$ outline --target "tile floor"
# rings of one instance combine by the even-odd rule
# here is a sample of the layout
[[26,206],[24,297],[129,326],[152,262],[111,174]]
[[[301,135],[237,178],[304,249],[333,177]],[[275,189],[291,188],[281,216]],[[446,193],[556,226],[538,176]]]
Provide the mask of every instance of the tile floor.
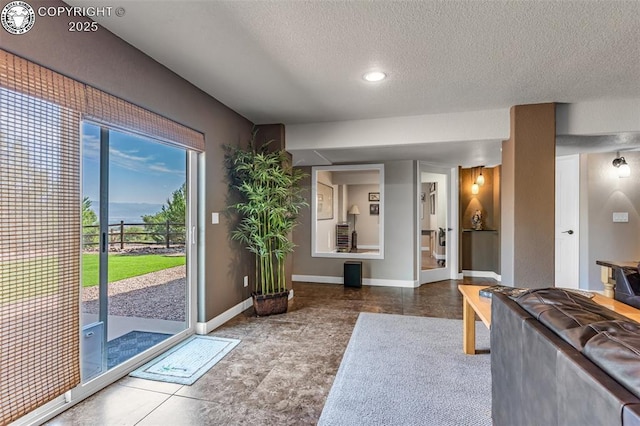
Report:
[[[50,425],[293,425],[316,424],[336,374],[359,312],[371,312],[462,319],[462,301],[456,286],[462,281],[443,281],[411,289],[380,287],[345,288],[340,285],[294,283],[295,298],[290,302],[288,314],[263,318],[256,318],[250,308],[210,334],[243,340],[239,345],[192,386],[184,386],[126,377],[51,420]],[[465,284],[495,284],[494,280],[464,279]]]

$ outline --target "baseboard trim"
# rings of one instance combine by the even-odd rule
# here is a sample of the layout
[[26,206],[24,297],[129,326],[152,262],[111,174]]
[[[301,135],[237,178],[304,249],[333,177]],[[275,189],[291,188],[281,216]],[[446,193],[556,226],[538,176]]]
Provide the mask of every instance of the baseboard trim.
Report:
[[235,316],[241,313],[245,310],[251,307],[253,303],[252,298],[250,297],[239,303],[221,314],[217,316],[205,323],[201,322],[196,323],[196,334],[201,335],[205,335],[209,333],[222,325],[228,321]]
[[501,282],[501,275],[498,274],[493,271],[483,271],[467,270],[463,270],[462,273],[463,277],[471,277],[492,278],[499,282]]
[[[363,285],[372,286],[397,287],[408,288],[415,288],[419,286],[419,282],[416,280],[398,280],[382,279],[362,278]],[[303,275],[293,275],[291,280],[299,282],[309,282],[327,284],[338,284],[342,285],[344,282],[343,277],[327,276]]]
[[[196,323],[196,334],[201,335],[205,335],[219,327],[235,316],[241,313],[245,310],[253,306],[253,299],[250,297],[205,323],[200,322]],[[293,299],[295,290],[291,289],[288,296],[288,300]]]

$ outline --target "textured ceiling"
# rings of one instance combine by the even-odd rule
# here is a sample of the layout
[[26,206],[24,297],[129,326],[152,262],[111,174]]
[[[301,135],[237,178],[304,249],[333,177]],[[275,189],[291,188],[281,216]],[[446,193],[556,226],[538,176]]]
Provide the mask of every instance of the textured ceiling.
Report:
[[[640,1],[304,1],[131,1],[123,2],[125,17],[96,18],[106,28],[255,123],[305,123],[507,108],[513,105],[546,102],[574,102],[640,97]],[[324,150],[293,154],[302,162],[317,163],[395,159],[418,159],[434,163],[476,165],[480,157],[491,163],[500,161],[499,145],[495,141],[482,144],[449,144],[347,150]],[[388,79],[378,84],[367,83],[360,78],[365,71],[377,69],[388,73]],[[615,148],[615,139],[592,139],[593,150]],[[91,5],[114,6],[112,1],[94,0]],[[575,141],[566,138],[558,140],[571,148]],[[82,0],[66,0],[70,5],[85,5]]]
[[[124,3],[127,14],[122,18],[98,18],[102,25],[255,123],[300,123],[489,109],[538,102],[567,102],[640,97],[640,2],[636,1],[349,1],[133,1]],[[382,69],[390,78],[381,84],[365,83],[360,76],[369,69]],[[91,4],[114,5],[100,0]],[[74,5],[83,3],[76,0],[67,2]]]

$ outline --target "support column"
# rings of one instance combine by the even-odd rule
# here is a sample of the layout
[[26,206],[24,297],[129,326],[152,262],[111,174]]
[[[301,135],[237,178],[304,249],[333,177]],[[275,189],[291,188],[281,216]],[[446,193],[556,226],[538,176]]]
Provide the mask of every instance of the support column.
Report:
[[539,288],[554,286],[555,223],[555,104],[518,105],[511,108],[511,128],[510,139],[502,143],[502,216],[501,251],[502,283],[518,287]]

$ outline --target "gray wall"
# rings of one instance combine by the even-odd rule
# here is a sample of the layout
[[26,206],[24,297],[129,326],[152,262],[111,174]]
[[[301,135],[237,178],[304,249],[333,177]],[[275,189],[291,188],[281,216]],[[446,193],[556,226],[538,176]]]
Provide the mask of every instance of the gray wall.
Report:
[[[417,253],[415,228],[417,167],[416,162],[410,161],[385,162],[385,190],[384,211],[385,228],[384,232],[385,258],[381,260],[363,260],[363,278],[398,280],[415,280],[416,261]],[[342,277],[343,273],[343,263],[350,258],[339,259],[311,257],[311,216],[310,211],[307,207],[302,213],[300,217],[301,224],[294,230],[294,241],[297,246],[294,255],[293,274],[304,275]],[[311,183],[310,177],[305,180],[304,184],[310,194]],[[362,215],[368,215],[368,204],[366,210],[360,208]],[[310,168],[305,168],[305,172],[310,173]]]
[[[227,190],[221,145],[245,143],[250,135],[253,124],[103,28],[94,33],[73,33],[68,31],[68,18],[38,18],[33,30],[17,37],[0,30],[0,47],[6,50],[155,112],[204,133],[206,139],[204,204],[205,218],[215,211],[220,212],[225,210]],[[250,296],[248,290],[243,288],[242,277],[250,274],[251,265],[243,249],[229,242],[225,216],[221,215],[221,225],[212,225],[205,220],[205,304],[199,311],[199,321],[209,320]],[[32,7],[66,5],[58,1],[29,1]],[[0,7],[4,7],[7,1],[0,1]]]
[[[602,285],[600,281],[600,267],[595,264],[596,260],[633,261],[640,261],[640,152],[621,152],[631,169],[631,176],[627,178],[618,178],[612,165],[612,160],[616,157],[615,153],[591,154],[583,155],[586,159],[586,183],[583,179],[581,185],[587,186],[588,222],[588,255],[586,259],[588,272],[588,289],[602,290]],[[629,212],[629,223],[613,223],[612,218],[613,212]]]

